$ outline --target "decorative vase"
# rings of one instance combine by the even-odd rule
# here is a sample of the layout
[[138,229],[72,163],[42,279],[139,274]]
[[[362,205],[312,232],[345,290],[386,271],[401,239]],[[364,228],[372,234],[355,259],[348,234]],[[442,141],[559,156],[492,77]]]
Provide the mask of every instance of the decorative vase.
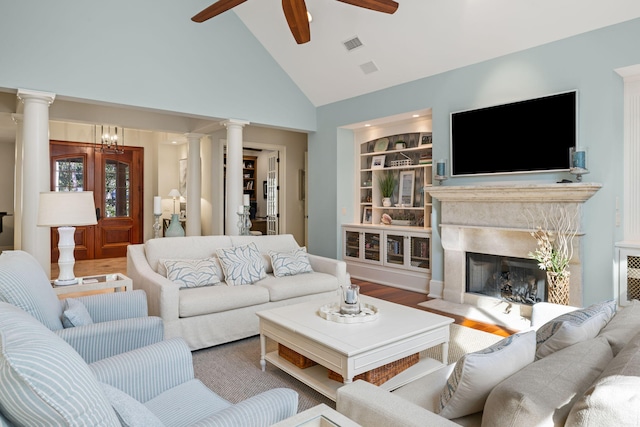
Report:
[[172,214],[171,221],[165,233],[165,237],[178,237],[185,236],[185,231],[180,223],[178,214]]
[[389,197],[384,197],[382,201],[383,207],[388,207],[392,206],[391,198]]
[[569,275],[565,272],[562,276],[559,273],[547,271],[548,297],[548,302],[563,305],[569,305]]
[[359,286],[354,284],[349,284],[349,286],[343,289],[343,293],[340,308],[340,314],[359,314],[361,310],[360,311],[359,292]]

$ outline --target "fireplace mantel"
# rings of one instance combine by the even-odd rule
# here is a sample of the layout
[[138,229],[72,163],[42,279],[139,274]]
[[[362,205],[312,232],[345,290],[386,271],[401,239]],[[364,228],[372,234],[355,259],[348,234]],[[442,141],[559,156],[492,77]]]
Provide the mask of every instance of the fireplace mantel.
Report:
[[529,233],[538,225],[536,218],[544,217],[544,212],[558,204],[568,209],[577,209],[578,213],[570,227],[577,232],[573,242],[574,252],[568,267],[571,275],[570,294],[570,305],[582,305],[582,262],[580,256],[581,241],[585,237],[581,230],[581,206],[601,188],[601,183],[563,183],[531,184],[526,183],[465,186],[434,186],[425,188],[433,198],[441,202],[439,226],[441,243],[444,251],[444,280],[441,287],[432,280],[429,295],[457,303],[478,304],[480,300],[476,294],[465,293],[466,252],[471,252],[521,258],[528,258],[530,252],[536,250],[536,242]]
[[563,203],[583,203],[593,196],[602,186],[602,184],[592,183],[557,183],[553,184],[531,184],[456,186],[434,186],[425,188],[433,198],[441,201],[454,202],[528,202]]

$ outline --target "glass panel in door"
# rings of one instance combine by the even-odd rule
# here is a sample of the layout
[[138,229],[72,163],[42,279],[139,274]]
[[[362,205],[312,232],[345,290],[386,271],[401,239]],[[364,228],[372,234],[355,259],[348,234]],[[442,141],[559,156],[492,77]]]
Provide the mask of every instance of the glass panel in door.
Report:
[[356,231],[345,231],[345,252],[343,256],[353,258],[360,258],[360,232]]
[[411,266],[419,268],[428,269],[430,268],[430,246],[428,237],[422,237],[413,236],[411,239],[411,258],[410,260]]
[[365,247],[364,252],[364,259],[374,261],[380,261],[380,233],[374,233],[364,232],[364,243]]
[[105,209],[104,214],[105,218],[130,217],[130,187],[129,164],[108,158],[105,162],[104,181],[104,205]]
[[385,262],[388,264],[393,264],[404,265],[404,242],[405,236],[401,235],[396,235],[386,234],[386,258]]
[[84,159],[83,157],[75,157],[71,158],[59,159],[55,161],[55,165],[53,189],[55,191],[84,191],[84,178],[85,174]]

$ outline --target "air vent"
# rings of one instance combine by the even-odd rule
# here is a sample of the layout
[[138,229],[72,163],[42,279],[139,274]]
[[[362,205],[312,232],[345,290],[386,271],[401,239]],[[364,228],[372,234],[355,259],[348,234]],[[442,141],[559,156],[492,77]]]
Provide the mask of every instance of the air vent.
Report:
[[377,66],[372,60],[368,62],[360,65],[360,67],[365,74],[369,74],[375,72],[379,70]]
[[344,45],[347,50],[350,51],[362,46],[363,46],[363,44],[360,39],[356,36],[342,43],[344,44]]

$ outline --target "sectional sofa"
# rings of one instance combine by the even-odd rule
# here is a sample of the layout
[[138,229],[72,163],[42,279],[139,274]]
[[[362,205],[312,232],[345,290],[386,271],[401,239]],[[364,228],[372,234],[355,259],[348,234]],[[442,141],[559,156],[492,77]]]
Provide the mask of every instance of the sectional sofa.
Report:
[[349,281],[345,262],[307,253],[295,240],[292,235],[268,235],[264,236],[193,236],[152,239],[143,244],[129,246],[127,256],[127,275],[132,279],[134,289],[142,289],[147,293],[149,314],[163,318],[166,338],[183,337],[192,351],[259,334],[257,311],[312,300],[323,301],[337,297],[337,290]]
[[338,389],[337,410],[362,425],[391,426],[498,426],[502,427],[553,426],[640,426],[640,311],[639,301],[617,311],[613,300],[564,314],[548,322],[539,328],[513,335],[484,350],[466,355],[455,364],[443,368],[392,392],[387,392],[362,380]]

